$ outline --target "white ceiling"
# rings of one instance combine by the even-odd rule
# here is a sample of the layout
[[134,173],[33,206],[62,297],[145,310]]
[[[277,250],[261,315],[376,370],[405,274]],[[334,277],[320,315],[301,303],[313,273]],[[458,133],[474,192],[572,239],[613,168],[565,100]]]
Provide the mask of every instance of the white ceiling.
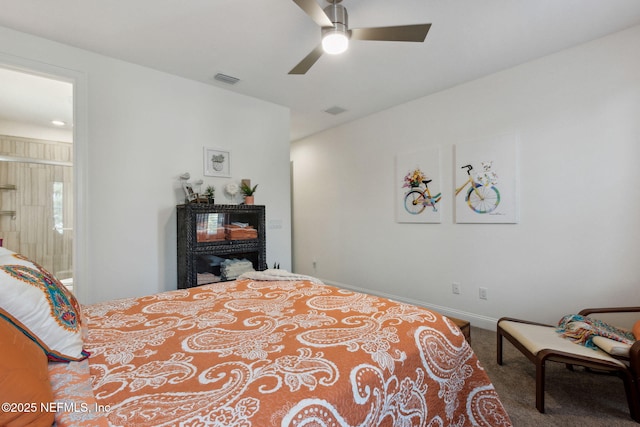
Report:
[[[22,123],[42,127],[52,127],[70,130],[73,125],[73,85],[69,83],[4,68],[0,68],[0,120]],[[53,126],[51,120],[57,120],[65,122],[64,126]]]
[[[0,0],[0,25],[213,85],[289,107],[291,111],[291,139],[295,140],[322,130],[558,51],[636,25],[640,24],[640,0],[344,0],[342,4],[348,9],[350,28],[411,24],[428,22],[433,24],[425,43],[353,41],[348,52],[340,56],[322,56],[306,75],[288,75],[288,71],[320,42],[320,28],[290,0],[55,0]],[[212,80],[217,72],[240,78],[240,82],[231,86]],[[335,116],[323,111],[336,105],[348,111]],[[319,4],[326,5],[325,0],[317,0]]]

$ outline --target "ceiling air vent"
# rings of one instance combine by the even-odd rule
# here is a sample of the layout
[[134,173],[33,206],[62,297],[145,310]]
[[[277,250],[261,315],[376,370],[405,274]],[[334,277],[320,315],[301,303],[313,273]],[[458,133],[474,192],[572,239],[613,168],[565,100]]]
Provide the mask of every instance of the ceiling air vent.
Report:
[[324,110],[324,112],[334,115],[338,115],[348,110],[338,106],[335,106],[328,109]]
[[219,81],[224,83],[233,85],[240,81],[238,78],[220,73],[217,73],[214,77],[215,80]]

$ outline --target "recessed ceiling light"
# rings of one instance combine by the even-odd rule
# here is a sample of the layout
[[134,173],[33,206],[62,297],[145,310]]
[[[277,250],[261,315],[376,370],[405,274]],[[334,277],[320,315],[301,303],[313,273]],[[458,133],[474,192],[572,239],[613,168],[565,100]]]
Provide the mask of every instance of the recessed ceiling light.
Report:
[[61,127],[66,125],[67,124],[63,121],[59,120],[52,120],[51,123],[52,124],[55,126]]

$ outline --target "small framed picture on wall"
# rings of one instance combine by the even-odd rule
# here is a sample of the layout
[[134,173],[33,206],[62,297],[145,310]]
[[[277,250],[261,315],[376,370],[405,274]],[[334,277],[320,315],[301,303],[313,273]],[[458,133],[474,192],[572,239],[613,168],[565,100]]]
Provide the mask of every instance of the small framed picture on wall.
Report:
[[231,175],[230,167],[231,159],[231,155],[230,151],[221,149],[204,147],[204,176],[221,177],[230,177]]

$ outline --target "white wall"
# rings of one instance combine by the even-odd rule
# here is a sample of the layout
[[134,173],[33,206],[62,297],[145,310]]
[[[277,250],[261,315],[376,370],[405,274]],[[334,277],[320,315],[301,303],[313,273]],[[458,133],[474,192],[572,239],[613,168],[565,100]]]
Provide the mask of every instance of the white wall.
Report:
[[77,76],[76,101],[80,108],[76,120],[76,158],[80,190],[80,222],[76,230],[79,250],[76,277],[82,279],[75,285],[84,302],[140,295],[176,288],[176,221],[175,204],[184,200],[177,176],[189,170],[194,181],[203,177],[203,146],[226,148],[232,152],[232,178],[205,178],[205,186],[212,183],[217,189],[217,202],[223,202],[222,187],[227,181],[248,178],[259,184],[255,203],[267,205],[267,221],[281,221],[282,228],[267,228],[267,261],[279,262],[283,268],[290,268],[291,250],[290,229],[289,122],[289,111],[285,108],[218,88],[56,43],[0,27],[0,65],[25,66],[48,72],[69,70]]
[[[562,316],[587,306],[640,305],[640,198],[636,187],[640,177],[640,55],[640,26],[393,108],[294,143],[291,150],[294,167],[294,270],[334,282],[423,304],[491,329],[500,316],[513,316],[554,323]],[[520,140],[520,223],[513,225],[454,224],[453,219],[453,145],[506,133],[518,133]],[[441,147],[444,198],[442,224],[398,224],[394,215],[394,155],[434,146]],[[478,299],[479,286],[488,287],[488,301]],[[461,295],[452,295],[451,282],[461,282]]]

